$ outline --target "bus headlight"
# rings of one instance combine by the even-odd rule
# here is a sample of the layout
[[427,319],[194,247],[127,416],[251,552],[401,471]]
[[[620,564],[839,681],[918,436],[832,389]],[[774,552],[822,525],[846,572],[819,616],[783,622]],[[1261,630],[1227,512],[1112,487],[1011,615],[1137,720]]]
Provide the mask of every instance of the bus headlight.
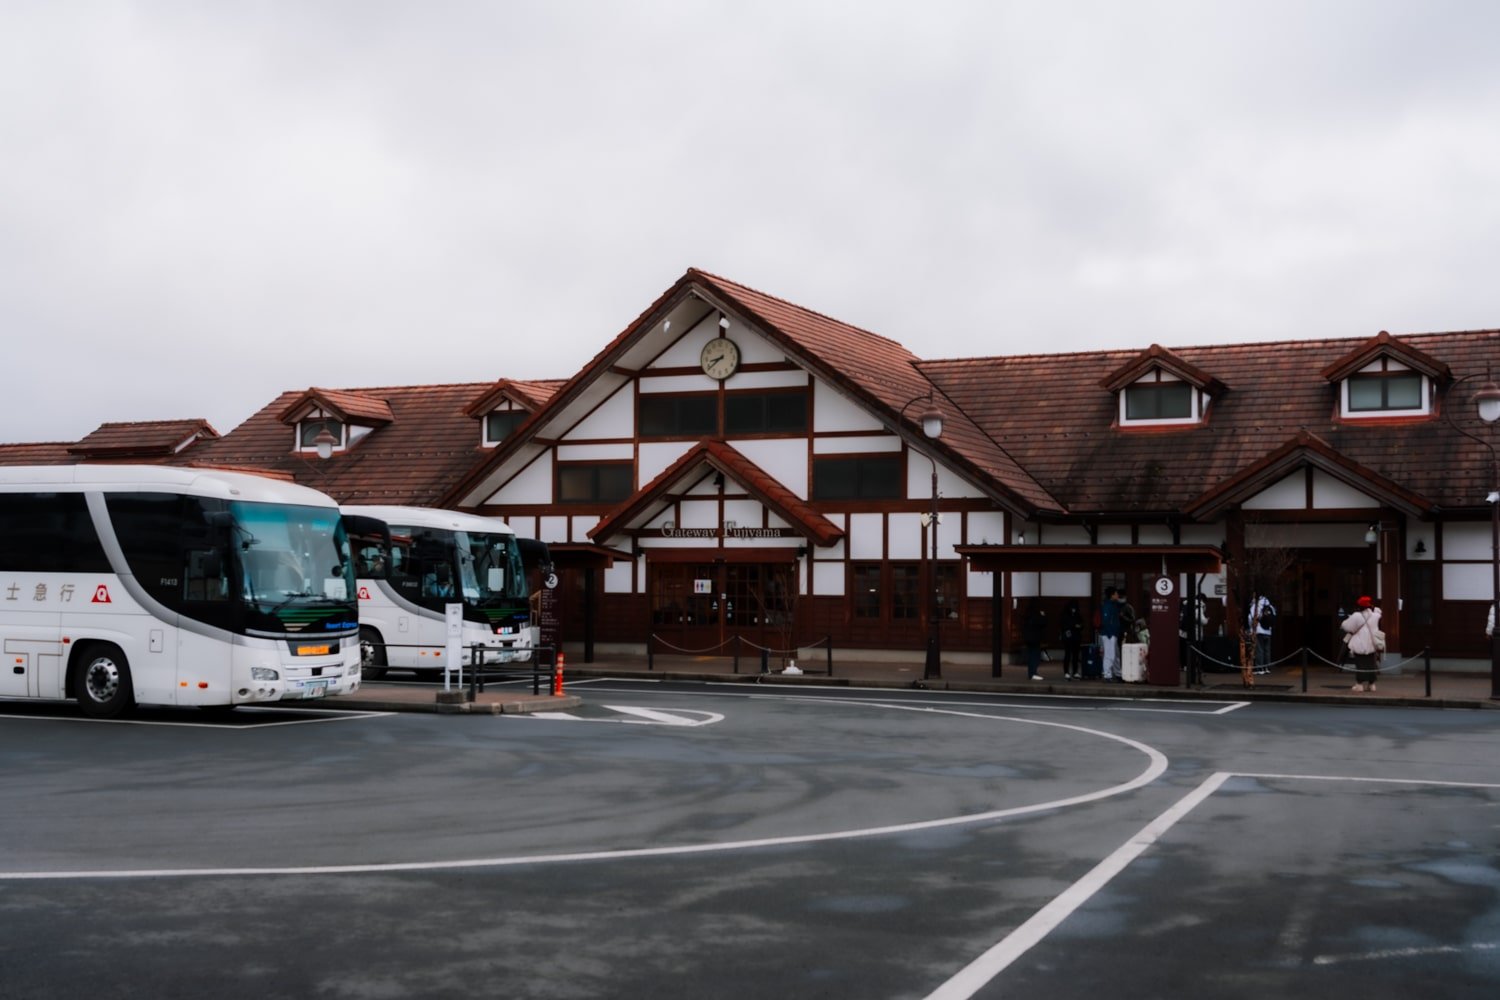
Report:
[[253,667],[251,672],[253,681],[275,681],[279,679],[279,674],[275,669],[264,667]]

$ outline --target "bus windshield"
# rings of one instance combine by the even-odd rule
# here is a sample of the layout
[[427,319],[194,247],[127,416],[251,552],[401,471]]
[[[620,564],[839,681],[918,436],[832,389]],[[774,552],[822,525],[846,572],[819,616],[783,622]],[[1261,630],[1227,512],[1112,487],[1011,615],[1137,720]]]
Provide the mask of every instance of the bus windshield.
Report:
[[264,610],[298,604],[347,604],[355,591],[354,569],[344,528],[337,509],[260,503],[230,502],[234,549],[238,558],[242,591],[245,601]]
[[483,605],[499,599],[526,597],[526,591],[519,551],[513,535],[502,533],[487,533],[458,531],[456,537],[463,596],[468,600]]

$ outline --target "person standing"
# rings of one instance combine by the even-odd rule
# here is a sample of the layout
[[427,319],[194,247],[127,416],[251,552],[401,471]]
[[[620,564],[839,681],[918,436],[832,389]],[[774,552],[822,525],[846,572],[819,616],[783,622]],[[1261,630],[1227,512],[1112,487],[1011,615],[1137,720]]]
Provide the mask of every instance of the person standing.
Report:
[[1262,594],[1255,597],[1252,601],[1247,624],[1255,636],[1254,674],[1270,674],[1272,637],[1277,612],[1269,598]]
[[1034,681],[1043,679],[1040,673],[1041,648],[1046,629],[1046,614],[1035,597],[1028,600],[1022,624],[1022,639],[1025,646],[1029,678]]
[[1110,681],[1120,676],[1118,672],[1121,633],[1120,606],[1117,588],[1107,586],[1102,606],[1100,630],[1101,644],[1101,680]]
[[1376,639],[1381,615],[1380,609],[1374,607],[1370,596],[1360,596],[1356,610],[1342,624],[1343,631],[1349,635],[1348,648],[1354,659],[1356,670],[1356,682],[1352,690],[1374,692],[1376,688],[1376,655],[1378,651]]
[[1063,646],[1065,679],[1082,679],[1081,650],[1085,623],[1077,599],[1068,602],[1063,610],[1060,623],[1060,635]]

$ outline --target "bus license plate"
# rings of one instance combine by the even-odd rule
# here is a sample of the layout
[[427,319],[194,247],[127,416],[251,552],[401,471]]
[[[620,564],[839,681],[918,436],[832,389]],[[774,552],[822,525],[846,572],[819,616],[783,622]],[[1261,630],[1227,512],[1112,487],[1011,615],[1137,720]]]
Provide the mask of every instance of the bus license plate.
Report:
[[302,696],[304,699],[317,698],[325,696],[328,682],[325,680],[320,681],[309,682],[304,685]]

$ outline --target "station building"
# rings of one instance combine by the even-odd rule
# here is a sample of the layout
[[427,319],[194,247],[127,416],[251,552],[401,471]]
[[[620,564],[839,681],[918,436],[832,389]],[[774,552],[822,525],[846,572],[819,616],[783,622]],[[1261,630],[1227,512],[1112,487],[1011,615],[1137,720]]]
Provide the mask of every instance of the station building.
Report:
[[[1073,599],[1090,619],[1106,586],[1120,587],[1142,608],[1152,579],[1165,573],[1202,604],[1208,635],[1236,635],[1252,588],[1266,588],[1279,608],[1277,649],[1335,650],[1338,619],[1365,593],[1381,604],[1391,650],[1455,660],[1488,658],[1483,626],[1493,573],[1491,494],[1500,429],[1479,421],[1473,402],[1500,353],[1500,330],[1288,340],[1249,344],[923,360],[895,341],[695,268],[682,276],[569,379],[349,389],[292,388],[225,436],[201,424],[184,447],[152,460],[268,469],[350,502],[433,505],[504,517],[520,534],[548,541],[562,577],[565,639],[586,649],[711,653],[760,648],[811,653],[826,640],[843,656],[920,658],[935,618],[943,656],[1001,661],[1016,644],[1018,605],[1033,597],[1054,614]],[[38,448],[62,449],[59,462],[91,458],[73,445],[0,447],[0,460],[38,460]],[[119,459],[127,456],[130,425],[107,425]]]

